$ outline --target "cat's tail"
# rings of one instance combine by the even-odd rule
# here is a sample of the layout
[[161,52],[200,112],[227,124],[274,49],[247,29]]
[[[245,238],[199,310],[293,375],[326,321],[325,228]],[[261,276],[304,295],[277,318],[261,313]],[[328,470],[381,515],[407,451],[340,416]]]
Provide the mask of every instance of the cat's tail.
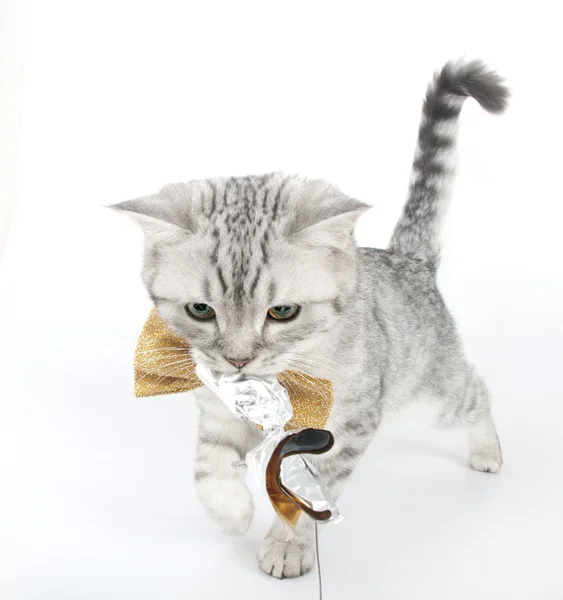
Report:
[[506,107],[509,93],[501,78],[480,61],[465,62],[448,62],[434,77],[428,87],[424,103],[408,198],[401,217],[395,228],[389,247],[390,251],[432,264],[437,266],[439,259],[439,229],[443,213],[449,199],[449,184],[454,172],[455,146],[459,117],[463,103],[467,97],[473,97],[487,112],[502,113]]

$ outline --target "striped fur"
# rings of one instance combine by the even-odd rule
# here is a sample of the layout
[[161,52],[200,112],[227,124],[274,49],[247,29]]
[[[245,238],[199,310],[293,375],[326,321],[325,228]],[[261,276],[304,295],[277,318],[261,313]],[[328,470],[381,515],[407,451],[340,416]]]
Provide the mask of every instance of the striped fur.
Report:
[[439,228],[450,194],[450,183],[455,169],[455,145],[461,109],[466,97],[474,97],[485,110],[494,113],[502,113],[507,105],[508,91],[498,76],[478,60],[467,63],[448,63],[434,77],[428,88],[424,102],[409,194],[401,219],[397,224],[389,246],[390,251],[435,265],[439,259]]
[[[200,181],[169,186],[154,196],[125,202],[117,207],[134,215],[146,232],[144,282],[161,315],[172,329],[192,341],[194,359],[216,370],[237,371],[227,358],[253,358],[242,371],[255,377],[291,368],[332,380],[336,401],[327,426],[337,439],[332,451],[314,459],[337,498],[382,421],[400,412],[424,405],[434,425],[465,427],[468,431],[471,467],[481,471],[498,471],[502,461],[485,384],[465,358],[455,325],[436,287],[439,217],[448,199],[447,183],[453,172],[452,156],[458,119],[464,98],[471,96],[492,113],[503,110],[507,94],[498,77],[479,63],[447,64],[431,83],[425,101],[409,197],[388,251],[356,247],[353,238],[354,223],[366,207],[328,183],[280,174]],[[244,483],[244,474],[230,466],[258,443],[261,435],[254,426],[234,418],[212,393],[203,388],[196,393],[201,415],[195,473],[196,490],[209,514],[227,533],[242,534],[250,527],[253,510],[252,498]],[[277,518],[259,553],[260,568],[276,577],[296,577],[311,569],[314,559],[312,522],[303,516],[294,532],[289,532]],[[274,322],[266,317],[269,306],[293,302],[302,306],[298,317],[287,323]],[[204,302],[215,308],[216,318],[203,322],[187,315],[184,306],[190,302]]]

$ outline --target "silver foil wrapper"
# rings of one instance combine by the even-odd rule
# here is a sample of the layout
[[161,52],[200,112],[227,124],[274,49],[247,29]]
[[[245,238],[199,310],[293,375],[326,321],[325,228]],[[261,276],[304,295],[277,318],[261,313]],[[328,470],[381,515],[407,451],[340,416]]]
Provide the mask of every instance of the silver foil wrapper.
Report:
[[339,511],[333,498],[323,478],[309,461],[299,454],[285,458],[282,462],[281,467],[281,479],[284,485],[301,498],[313,510],[318,513],[328,510],[331,512],[331,517],[326,521],[319,521],[322,523],[330,522],[337,523],[343,518]]
[[[257,446],[246,454],[246,462],[250,472],[261,490],[266,491],[266,470],[273,453],[281,442],[293,432],[285,432],[284,427],[294,414],[287,390],[280,384],[275,376],[256,379],[237,373],[228,375],[213,371],[198,363],[196,373],[205,385],[219,397],[234,415],[262,426],[266,438]],[[331,518],[319,522],[338,522],[342,518],[325,481],[311,463],[301,455],[291,455],[281,461],[281,480],[284,486],[301,499],[302,502],[317,512],[330,511]]]
[[227,375],[213,371],[199,364],[196,367],[196,372],[199,377],[225,404],[237,417],[251,421],[263,427],[266,436],[283,431],[285,425],[292,417],[293,411],[287,390],[282,386],[275,377],[256,379],[251,379],[242,374],[235,373]]

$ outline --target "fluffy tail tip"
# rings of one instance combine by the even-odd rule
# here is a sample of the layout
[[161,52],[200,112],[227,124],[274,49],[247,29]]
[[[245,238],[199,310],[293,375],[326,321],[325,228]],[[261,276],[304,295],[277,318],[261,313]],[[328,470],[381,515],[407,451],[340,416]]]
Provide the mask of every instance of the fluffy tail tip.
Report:
[[486,110],[491,113],[501,113],[506,109],[510,94],[508,88],[504,85],[504,81],[495,71],[491,70],[481,60],[475,60],[468,62],[464,61],[448,62],[436,76],[435,83],[445,91],[463,97],[471,96]]

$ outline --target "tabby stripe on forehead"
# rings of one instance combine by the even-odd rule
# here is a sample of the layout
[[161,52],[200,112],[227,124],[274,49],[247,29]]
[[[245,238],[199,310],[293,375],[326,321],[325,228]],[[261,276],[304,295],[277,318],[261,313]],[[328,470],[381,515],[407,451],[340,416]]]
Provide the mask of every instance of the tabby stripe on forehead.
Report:
[[269,241],[269,236],[268,229],[265,229],[263,237],[260,242],[261,249],[262,253],[262,259],[265,265],[268,265],[269,261],[269,257],[267,249],[268,239]]
[[269,188],[266,188],[265,193],[263,199],[262,206],[263,212],[266,212],[267,205],[268,205],[270,190]]
[[275,282],[273,281],[272,280],[269,286],[269,303],[272,304],[274,300],[277,291]]
[[273,209],[272,218],[274,221],[276,220],[279,206],[279,202],[281,197],[281,194],[284,188],[287,183],[287,179],[285,179],[280,186],[277,193],[274,201],[274,205]]
[[218,261],[219,246],[220,240],[219,230],[215,225],[212,230],[212,236],[214,240],[214,245],[211,256],[211,260],[213,265],[217,265]]
[[211,214],[213,214],[216,210],[217,190],[217,186],[213,183],[209,181],[207,181],[207,182],[210,187],[212,191],[211,202]]
[[256,203],[256,189],[252,186],[250,184],[246,184],[244,188],[244,195],[246,199],[251,199],[251,202],[245,202],[243,206],[244,212],[248,223],[252,223],[252,216],[253,218],[252,209]]
[[223,192],[223,205],[226,206],[227,204],[227,200],[228,192],[230,188],[231,184],[230,180],[226,182],[225,183],[225,184]]
[[204,293],[204,300],[209,301],[210,301],[211,297],[210,296],[210,282],[208,278],[206,277],[203,285]]
[[220,266],[218,266],[217,269],[217,275],[219,279],[222,289],[223,293],[227,293],[227,285],[224,278],[222,270]]
[[262,266],[258,265],[256,274],[251,286],[250,291],[250,295],[253,297],[256,288],[261,275],[261,267]]

